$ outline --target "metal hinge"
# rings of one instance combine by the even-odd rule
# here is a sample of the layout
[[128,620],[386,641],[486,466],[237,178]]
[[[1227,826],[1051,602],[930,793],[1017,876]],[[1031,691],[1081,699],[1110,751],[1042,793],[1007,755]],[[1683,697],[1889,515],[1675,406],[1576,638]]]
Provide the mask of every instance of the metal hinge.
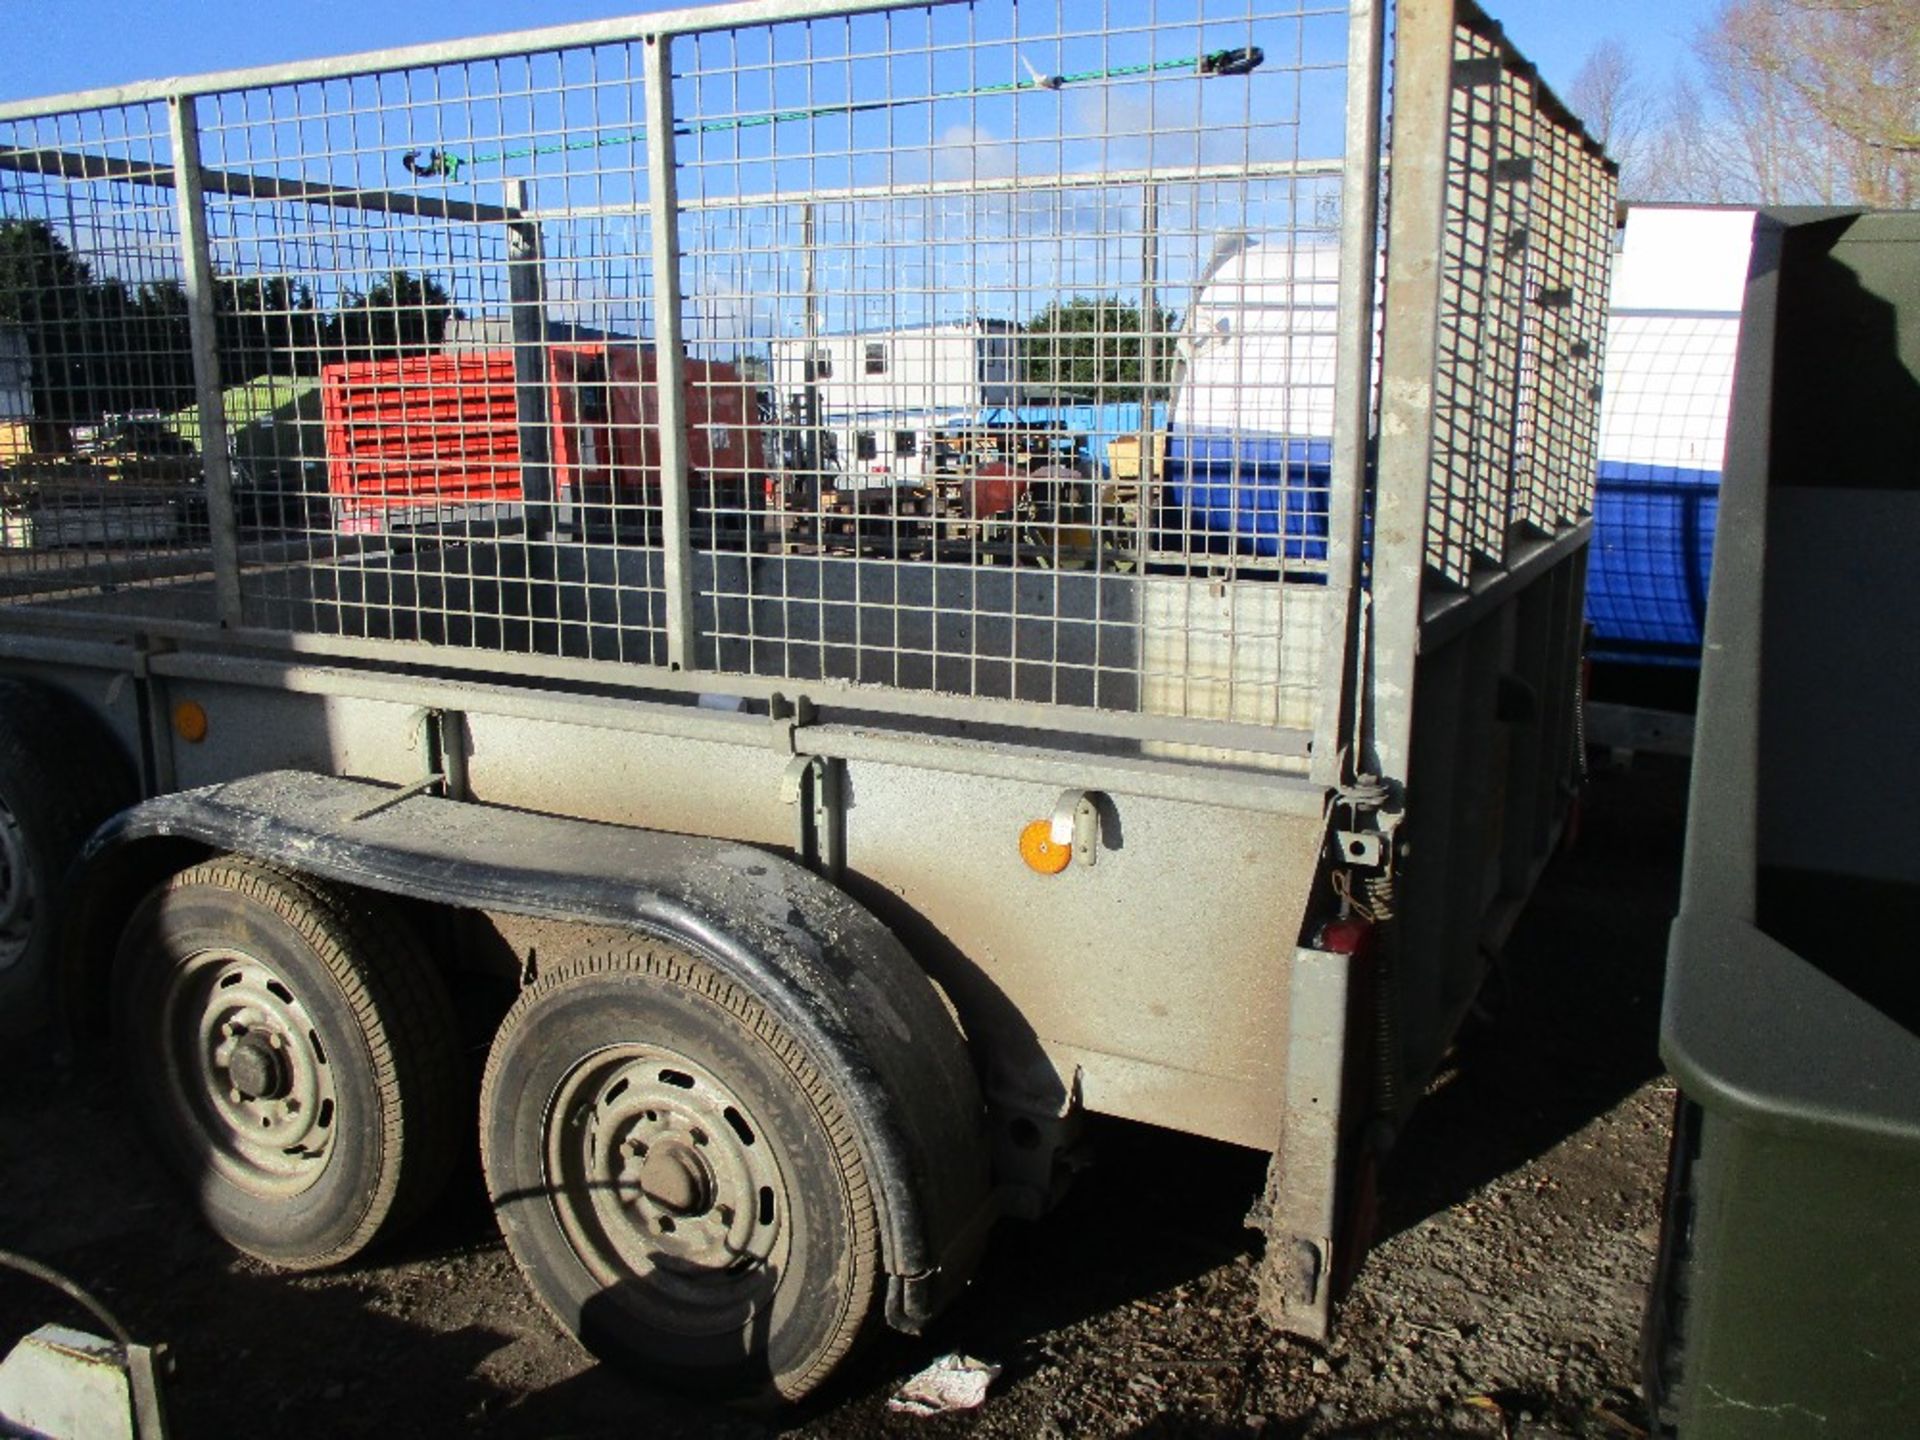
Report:
[[1482,57],[1456,60],[1453,65],[1453,82],[1456,88],[1474,88],[1497,83],[1503,75],[1503,66],[1500,57]]
[[1049,838],[1056,846],[1070,846],[1074,862],[1086,866],[1095,865],[1100,846],[1101,826],[1098,801],[1093,791],[1071,790],[1062,794],[1051,817]]
[[815,722],[815,707],[805,695],[790,697],[776,691],[768,697],[771,745],[777,751],[791,755],[800,753],[795,733]]
[[795,850],[802,861],[824,877],[837,882],[844,869],[845,837],[844,812],[841,800],[840,762],[827,757],[796,754],[784,770],[780,784],[781,802],[796,807]]

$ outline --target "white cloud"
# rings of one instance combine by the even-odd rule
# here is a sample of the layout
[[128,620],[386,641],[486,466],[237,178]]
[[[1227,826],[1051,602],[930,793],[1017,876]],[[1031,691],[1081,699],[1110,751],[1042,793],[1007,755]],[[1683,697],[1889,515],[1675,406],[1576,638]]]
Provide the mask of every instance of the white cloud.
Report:
[[934,173],[936,179],[949,180],[1010,178],[1015,172],[1015,156],[1013,147],[990,131],[969,123],[961,123],[947,127],[934,142]]

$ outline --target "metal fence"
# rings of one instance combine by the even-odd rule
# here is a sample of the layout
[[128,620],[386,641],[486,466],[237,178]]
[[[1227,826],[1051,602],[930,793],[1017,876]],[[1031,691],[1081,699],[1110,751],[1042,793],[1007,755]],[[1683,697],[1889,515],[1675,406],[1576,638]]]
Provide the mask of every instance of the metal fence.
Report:
[[[19,609],[212,628],[348,650],[421,642],[544,674],[638,665],[651,683],[754,696],[802,681],[855,681],[872,703],[951,713],[1299,756],[1347,674],[1340,616],[1359,525],[1372,345],[1335,319],[1369,315],[1378,147],[1352,152],[1379,87],[1371,4],[1257,0],[836,7],[800,1],[585,26],[0,110],[0,359],[16,353],[1,593]],[[1429,562],[1452,583],[1505,558],[1509,535],[1562,527],[1586,511],[1608,178],[1579,135],[1465,5],[1453,94]]]

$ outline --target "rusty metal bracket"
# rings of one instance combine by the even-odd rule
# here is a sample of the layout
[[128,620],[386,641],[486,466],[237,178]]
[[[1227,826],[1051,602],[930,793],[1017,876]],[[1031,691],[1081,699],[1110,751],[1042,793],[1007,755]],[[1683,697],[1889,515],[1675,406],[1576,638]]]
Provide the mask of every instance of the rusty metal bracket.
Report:
[[464,711],[429,708],[418,712],[419,740],[424,759],[424,779],[438,784],[435,793],[450,799],[465,800],[469,797]]
[[1452,66],[1453,82],[1456,88],[1477,88],[1498,83],[1503,74],[1503,62],[1497,55],[1479,58],[1457,59]]
[[464,711],[426,708],[414,711],[412,747],[422,754],[422,774],[414,781],[393,791],[375,804],[349,817],[360,822],[390,809],[404,801],[425,794],[455,800],[469,800]]
[[1371,831],[1341,830],[1336,832],[1336,840],[1343,863],[1366,868],[1378,868],[1386,862],[1386,838],[1382,833]]

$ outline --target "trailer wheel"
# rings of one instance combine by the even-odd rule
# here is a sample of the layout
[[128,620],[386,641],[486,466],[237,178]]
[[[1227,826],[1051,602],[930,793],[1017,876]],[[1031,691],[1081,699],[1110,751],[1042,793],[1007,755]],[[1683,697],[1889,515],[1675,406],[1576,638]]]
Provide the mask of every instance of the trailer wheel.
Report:
[[636,940],[631,947],[560,964],[523,992],[495,1039],[482,1086],[482,1155],[491,1196],[512,1254],[546,1305],[593,1352],[674,1385],[743,1400],[795,1399],[818,1385],[853,1346],[874,1310],[881,1282],[877,1213],[866,1169],[848,1118],[803,1043],[737,983],[677,948]]
[[136,798],[130,773],[114,743],[87,712],[55,691],[9,679],[0,679],[0,1035],[15,1036],[37,1029],[51,1017],[51,982],[58,916],[55,905],[59,884],[87,836],[101,823]]
[[373,895],[329,887],[233,856],[187,869],[157,889],[138,908],[124,931],[114,965],[112,1009],[116,1048],[168,1163],[193,1190],[211,1227],[236,1248],[279,1266],[304,1269],[342,1263],[416,1216],[436,1196],[451,1166],[462,1106],[454,1010],[439,975],[396,913]]

